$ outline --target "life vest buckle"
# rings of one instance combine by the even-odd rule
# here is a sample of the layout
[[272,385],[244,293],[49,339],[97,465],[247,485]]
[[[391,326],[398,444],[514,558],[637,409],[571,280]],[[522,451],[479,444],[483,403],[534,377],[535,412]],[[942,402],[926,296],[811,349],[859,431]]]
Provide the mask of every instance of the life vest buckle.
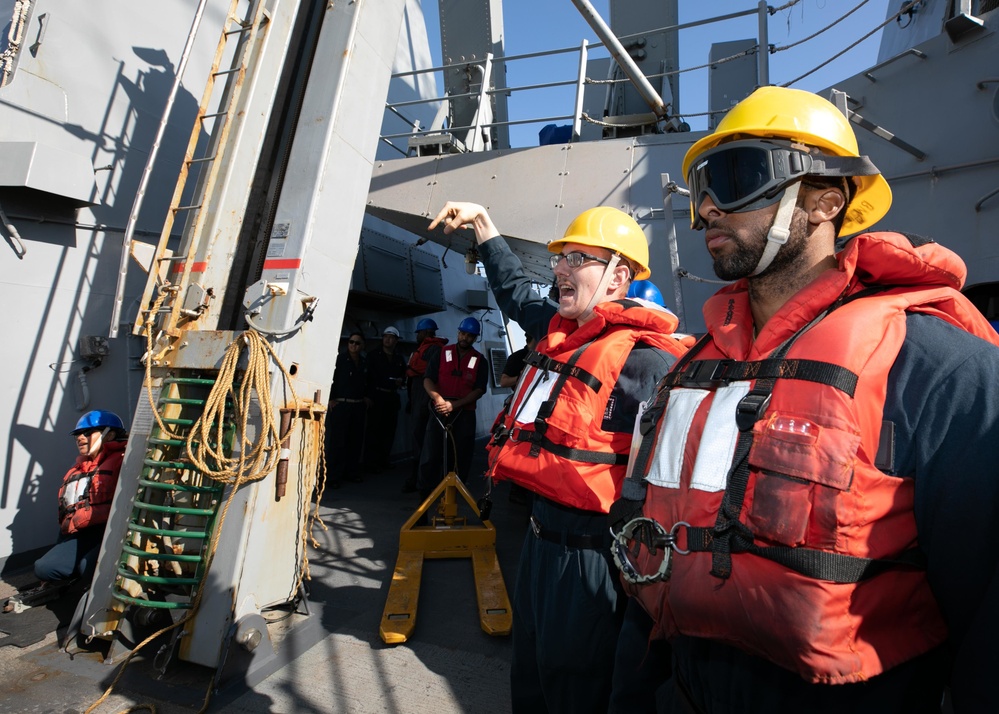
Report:
[[771,392],[754,389],[740,400],[736,408],[736,423],[740,432],[751,431],[755,423],[761,419],[771,400]]
[[[689,523],[681,521],[674,524],[668,532],[658,521],[640,516],[630,521],[617,534],[611,528],[612,545],[612,556],[624,579],[629,583],[638,585],[669,580],[671,572],[672,553],[687,555],[691,550],[680,548],[676,541],[680,527],[690,527]],[[659,547],[663,549],[662,559],[656,572],[649,574],[642,574],[633,559],[640,551],[642,545],[646,546],[652,556],[657,556]],[[634,541],[634,547],[629,549],[629,541]]]
[[491,436],[491,446],[502,446],[505,441],[510,437],[510,433],[506,426],[501,422],[494,427]]
[[693,388],[714,389],[726,385],[730,380],[727,375],[735,361],[730,359],[717,359],[713,360],[702,360],[692,362],[680,378],[680,386]]

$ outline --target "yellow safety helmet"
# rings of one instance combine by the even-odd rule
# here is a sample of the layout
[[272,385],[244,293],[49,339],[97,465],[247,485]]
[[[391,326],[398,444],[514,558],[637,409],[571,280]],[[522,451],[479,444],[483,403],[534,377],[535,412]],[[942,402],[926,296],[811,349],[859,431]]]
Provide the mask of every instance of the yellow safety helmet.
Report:
[[[832,155],[846,157],[859,157],[859,150],[855,135],[848,119],[830,102],[811,92],[783,87],[767,86],[759,88],[729,111],[713,133],[699,140],[687,151],[682,164],[683,177],[687,178],[691,167],[700,155],[732,138],[754,137],[783,139],[815,147]],[[852,177],[858,187],[847,208],[840,235],[849,235],[859,232],[880,220],[890,208],[892,198],[891,189],[881,174]]]
[[627,214],[616,208],[602,206],[585,210],[570,223],[562,239],[553,241],[548,244],[548,250],[552,253],[560,253],[565,243],[572,243],[603,248],[621,255],[639,266],[638,270],[632,279],[641,280],[650,277],[648,243],[643,231],[636,221]]

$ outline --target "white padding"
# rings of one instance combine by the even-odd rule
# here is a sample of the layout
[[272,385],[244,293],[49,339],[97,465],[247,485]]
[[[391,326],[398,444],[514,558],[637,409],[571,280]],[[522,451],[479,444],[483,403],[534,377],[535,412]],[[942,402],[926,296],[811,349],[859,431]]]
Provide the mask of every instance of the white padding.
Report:
[[674,389],[670,395],[666,413],[655,452],[646,480],[652,485],[669,488],[679,488],[686,438],[699,405],[711,393],[707,390],[695,389]]
[[725,489],[728,475],[739,433],[735,418],[737,404],[749,392],[750,382],[736,382],[716,390],[714,399],[710,407],[698,451],[691,481],[691,488],[711,492],[717,492]]
[[534,373],[532,378],[522,385],[521,391],[526,392],[527,396],[523,399],[515,416],[515,422],[519,424],[533,424],[537,416],[539,409],[544,402],[548,400],[554,386],[557,381],[557,374],[529,367]]

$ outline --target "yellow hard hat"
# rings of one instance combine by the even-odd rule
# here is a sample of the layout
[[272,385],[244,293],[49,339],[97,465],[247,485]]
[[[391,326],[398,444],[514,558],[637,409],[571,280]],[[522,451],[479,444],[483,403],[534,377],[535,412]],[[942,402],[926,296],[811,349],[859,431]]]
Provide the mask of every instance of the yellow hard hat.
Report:
[[584,211],[570,223],[562,239],[553,241],[548,244],[548,250],[552,253],[560,253],[564,244],[569,243],[598,247],[617,253],[638,265],[638,272],[632,277],[638,281],[650,277],[648,243],[643,231],[634,219],[619,209],[601,206]]
[[[702,153],[721,144],[728,138],[754,137],[783,139],[815,147],[829,154],[846,157],[859,157],[859,150],[855,135],[848,119],[830,102],[811,92],[783,87],[768,86],[759,88],[729,111],[713,133],[699,140],[687,151],[682,164],[683,177],[688,177],[691,166]],[[858,189],[847,207],[840,235],[851,235],[873,225],[887,213],[892,201],[891,189],[881,174],[853,177]]]

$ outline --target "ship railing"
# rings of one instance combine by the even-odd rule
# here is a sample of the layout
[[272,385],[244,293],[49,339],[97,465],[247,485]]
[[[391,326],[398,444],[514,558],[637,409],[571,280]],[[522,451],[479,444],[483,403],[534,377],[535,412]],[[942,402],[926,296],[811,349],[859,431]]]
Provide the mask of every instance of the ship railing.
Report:
[[[772,8],[760,0],[755,8],[617,37],[603,37],[614,44],[631,44],[653,35],[667,34],[755,15],[757,19],[756,40],[731,56],[710,59],[706,64],[674,69],[665,67],[659,73],[645,73],[633,66],[625,70],[630,61],[626,55],[611,59],[609,76],[605,80],[586,77],[588,54],[601,48],[610,57],[611,51],[604,43],[583,41],[577,46],[499,57],[490,56],[395,74],[392,78],[404,78],[474,68],[482,73],[486,86],[494,64],[504,63],[508,69],[514,63],[550,58],[560,54],[577,53],[579,60],[575,76],[564,80],[503,87],[488,87],[479,91],[417,99],[387,104],[387,109],[409,125],[409,131],[383,134],[381,140],[403,155],[419,154],[424,147],[450,153],[492,148],[488,140],[479,141],[479,134],[488,138],[493,129],[518,125],[538,125],[571,120],[572,130],[568,142],[579,141],[583,121],[602,127],[604,137],[622,131],[639,132],[686,131],[686,120],[695,117],[715,117],[724,113],[729,107],[693,112],[680,110],[678,101],[664,103],[647,114],[611,116],[613,89],[632,80],[622,74],[626,72],[644,74],[646,79],[665,82],[678,74],[718,67],[725,63],[751,57],[756,61],[756,86],[770,85],[770,55],[792,49],[809,42],[834,27],[858,8],[853,8],[809,36],[782,46],[770,44],[768,22],[770,16],[801,0],[793,0],[780,8]],[[548,116],[507,119],[487,121],[488,110],[476,112],[473,124],[447,127],[449,103],[459,99],[467,100],[479,95],[482,101],[495,95],[510,97],[518,93],[539,90],[553,90],[575,85],[575,102],[564,112]],[[824,61],[817,62],[800,75],[783,82],[779,86],[794,86],[862,42],[869,40],[885,27],[914,11],[915,0],[908,0],[867,33]],[[606,85],[608,90],[601,118],[594,118],[583,114],[582,91],[585,85]],[[406,107],[435,104],[441,107],[430,127],[424,127],[406,116]],[[874,82],[873,71],[900,58],[895,57],[870,69],[866,75]],[[393,140],[408,139],[408,146],[402,149]],[[638,93],[647,97],[648,86]],[[539,71],[529,76],[542,76]]]
[[[379,139],[403,155],[420,154],[425,147],[432,146],[435,153],[461,153],[472,150],[471,141],[495,128],[522,125],[543,125],[569,121],[572,127],[570,141],[579,141],[583,122],[602,124],[600,120],[585,115],[583,111],[583,91],[586,85],[607,85],[608,95],[605,110],[609,107],[611,88],[632,81],[614,72],[616,65],[612,59],[610,77],[598,78],[587,77],[587,65],[595,50],[602,50],[600,58],[611,57],[604,43],[582,40],[579,45],[505,56],[486,55],[482,58],[396,73],[392,75],[393,79],[410,79],[425,75],[443,76],[450,70],[476,68],[485,79],[482,84],[486,85],[496,66],[544,60],[560,55],[577,54],[576,75],[563,79],[512,86],[492,87],[461,93],[453,93],[387,103],[386,109],[410,127],[407,131],[383,134]],[[456,100],[479,98],[480,102],[495,95],[510,97],[514,94],[574,86],[576,95],[565,113],[483,122],[484,111],[476,111],[474,123],[451,126],[447,125],[449,103]],[[674,32],[755,14],[760,16],[759,33],[755,47],[701,66],[646,74],[647,79],[663,81],[673,75],[735,60],[752,53],[757,56],[758,74],[763,84],[769,81],[769,52],[759,52],[759,47],[768,47],[767,21],[768,6],[762,1],[757,8],[623,36],[617,39],[625,43],[655,34]],[[436,116],[429,126],[424,127],[406,115],[405,108],[439,105]],[[402,148],[394,140],[408,139],[408,147]],[[655,124],[659,117],[638,120]],[[674,127],[680,122],[674,116]],[[487,140],[483,148],[491,148]]]

